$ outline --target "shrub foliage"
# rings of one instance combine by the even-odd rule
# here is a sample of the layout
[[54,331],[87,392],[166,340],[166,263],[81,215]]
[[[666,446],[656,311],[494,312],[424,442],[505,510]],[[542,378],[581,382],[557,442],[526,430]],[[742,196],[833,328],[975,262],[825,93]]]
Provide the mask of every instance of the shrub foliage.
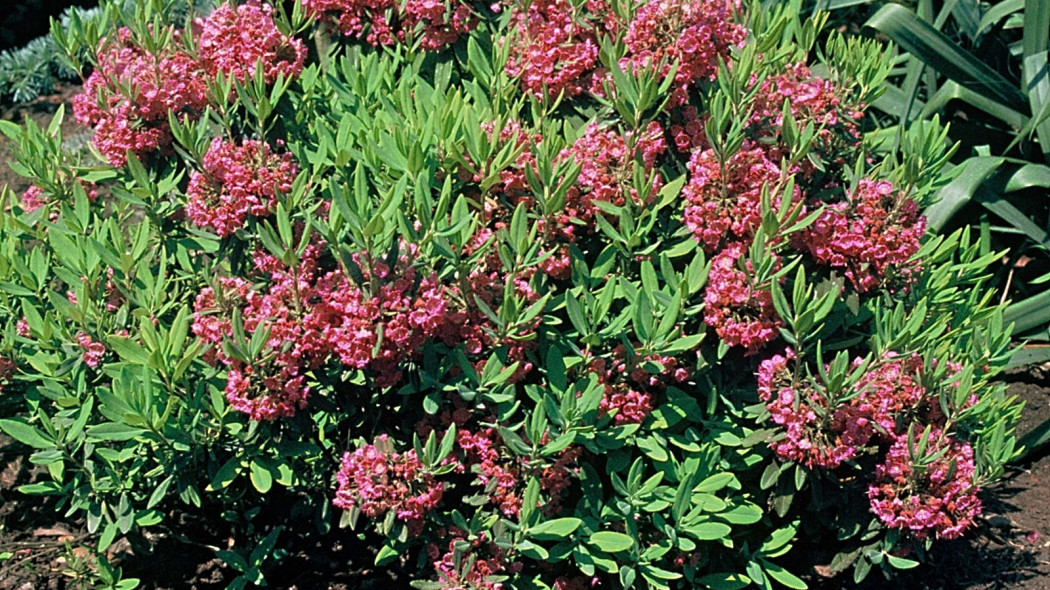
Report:
[[[3,431],[27,446],[48,475],[22,491],[55,496],[57,508],[98,534],[97,550],[188,511],[219,510],[239,537],[220,557],[241,574],[234,585],[265,582],[288,527],[324,538],[335,525],[354,528],[374,548],[376,564],[399,568],[419,588],[805,587],[781,559],[795,546],[854,577],[916,565],[933,541],[960,536],[980,512],[979,488],[997,479],[1015,451],[1013,428],[1019,409],[992,380],[1010,358],[1008,330],[984,278],[992,254],[967,234],[927,235],[922,209],[945,181],[938,171],[948,157],[944,133],[931,124],[905,135],[902,159],[879,159],[857,123],[888,72],[880,45],[837,37],[814,48],[822,19],[801,20],[794,3],[763,11],[722,1],[467,3],[310,0],[272,5],[250,0],[172,25],[160,2],[108,7],[90,26],[75,22],[56,41],[71,57],[88,48],[85,91],[74,103],[77,121],[92,128],[99,165],[63,151],[59,124],[2,127],[21,147],[14,168],[35,183],[0,215],[0,312],[3,316]],[[253,526],[252,519],[272,498],[283,498],[284,525]],[[132,587],[100,556],[106,585]]]

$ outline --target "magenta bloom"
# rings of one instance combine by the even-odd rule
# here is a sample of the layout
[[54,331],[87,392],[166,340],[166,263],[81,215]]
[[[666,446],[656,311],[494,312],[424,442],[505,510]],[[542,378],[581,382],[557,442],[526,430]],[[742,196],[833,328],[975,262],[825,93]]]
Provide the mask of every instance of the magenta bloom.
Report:
[[136,44],[129,29],[123,28],[100,43],[97,67],[86,81],[83,93],[75,97],[73,102],[76,121],[95,130],[94,145],[113,166],[122,166],[126,160],[126,152],[130,150],[140,157],[168,149],[173,139],[169,127],[169,112],[178,117],[196,118],[202,112],[207,103],[204,75],[199,63],[184,51],[178,49],[178,32],[172,32],[173,42],[158,54],[151,53]]
[[93,340],[86,332],[81,332],[76,335],[76,341],[84,350],[82,357],[84,363],[93,368],[98,366],[106,352],[104,345]]
[[[934,428],[929,435],[925,458],[913,458],[909,451],[908,434],[899,437],[887,454],[884,463],[876,467],[876,480],[867,488],[872,511],[887,526],[908,531],[917,539],[926,539],[932,535],[940,539],[958,538],[982,511],[982,505],[973,482],[975,466],[971,444],[953,439]],[[931,461],[927,459],[941,451],[942,455]]]
[[665,77],[669,74],[674,62],[678,61],[678,68],[674,75],[669,106],[677,106],[686,102],[689,92],[699,82],[715,80],[720,60],[728,60],[730,47],[742,43],[748,33],[745,28],[731,21],[739,4],[731,0],[705,0],[701,2],[690,0],[652,0],[639,7],[634,19],[628,26],[624,40],[629,53],[620,65],[627,71],[653,68],[661,59],[666,61],[660,74]]
[[211,77],[220,72],[243,82],[253,75],[257,63],[261,62],[266,82],[273,83],[279,75],[294,77],[302,71],[306,50],[301,41],[282,34],[277,28],[272,17],[272,7],[257,0],[250,0],[239,5],[223,4],[204,19],[197,22],[200,29],[199,43],[199,56],[205,70]]
[[334,505],[345,510],[357,507],[361,513],[374,520],[380,520],[389,512],[394,512],[397,519],[407,525],[410,536],[421,534],[426,516],[440,502],[443,492],[443,484],[434,480],[433,476],[425,471],[414,450],[409,450],[403,453],[392,452],[388,438],[385,434],[379,437],[376,445],[366,445],[358,448],[353,453],[345,452],[337,478],[338,485]]
[[[780,167],[769,159],[765,150],[757,144],[745,142],[741,149],[729,157],[723,168],[712,149],[705,149],[694,152],[688,164],[690,179],[681,192],[687,203],[684,212],[684,221],[706,252],[713,253],[724,244],[736,241],[749,241],[761,223],[761,196],[763,188],[767,186],[773,196],[772,204],[774,208],[779,207],[781,197],[775,189],[781,177]],[[797,201],[799,194],[797,187],[791,198]]]
[[230,235],[245,224],[248,217],[266,217],[276,209],[278,193],[290,191],[298,170],[290,153],[273,154],[269,145],[255,140],[244,140],[238,145],[215,138],[204,157],[203,170],[192,173],[187,191],[188,201],[185,214],[197,225],[211,228],[220,236]]
[[447,2],[436,0],[409,0],[403,4],[394,0],[301,0],[304,10],[314,18],[329,22],[344,35],[363,40],[372,45],[391,45],[397,42],[414,42],[417,38],[424,49],[439,50],[456,41],[462,35],[470,32],[475,25],[476,20],[469,6],[459,1]]
[[866,292],[883,285],[893,274],[906,281],[918,270],[919,262],[910,260],[919,250],[921,240],[926,228],[926,219],[920,215],[917,203],[912,198],[897,191],[889,182],[861,179],[856,188],[845,200],[827,205],[824,211],[796,242],[799,249],[810,254],[817,262],[833,268],[842,269],[858,292]]
[[745,252],[741,245],[731,245],[715,256],[712,262],[704,298],[704,321],[715,330],[719,337],[731,346],[740,346],[746,349],[746,354],[755,354],[778,336],[778,327],[783,323],[775,312],[771,292],[754,284],[750,272],[750,261],[745,262],[749,270],[747,274],[736,265]]
[[604,0],[587,0],[581,10],[575,10],[569,0],[535,0],[523,10],[516,8],[511,18],[510,30],[514,31],[510,41],[513,45],[506,68],[507,75],[518,77],[523,90],[542,98],[545,90],[551,98],[562,94],[567,98],[586,92],[592,87],[599,54],[598,36],[603,32],[612,32],[618,25],[610,8]]

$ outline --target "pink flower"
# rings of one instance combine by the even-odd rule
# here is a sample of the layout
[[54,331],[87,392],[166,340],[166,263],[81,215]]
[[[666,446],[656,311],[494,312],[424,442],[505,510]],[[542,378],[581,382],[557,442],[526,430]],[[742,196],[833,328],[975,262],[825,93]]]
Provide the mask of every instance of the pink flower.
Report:
[[274,154],[268,144],[254,140],[244,140],[238,145],[215,138],[203,159],[203,170],[192,172],[187,190],[186,216],[197,225],[209,227],[221,236],[230,235],[245,224],[248,217],[266,217],[276,209],[278,194],[290,191],[298,170],[290,153]]
[[[723,167],[713,149],[704,149],[694,152],[688,164],[689,182],[683,187],[682,194],[687,203],[684,212],[685,224],[708,253],[714,252],[726,243],[739,242],[747,243],[762,222],[761,197],[764,186],[770,192],[773,210],[779,209],[781,196],[776,188],[781,178],[780,166],[771,161],[760,145],[745,141],[740,150],[730,156]],[[799,193],[796,187],[791,197],[794,202],[799,200]]]
[[822,213],[795,243],[796,247],[823,265],[843,270],[857,291],[866,292],[881,286],[892,278],[907,282],[918,270],[920,262],[910,260],[918,251],[926,226],[925,218],[920,215],[917,203],[910,197],[896,190],[889,182],[861,179],[853,193],[846,196],[844,200],[827,205]]
[[689,92],[697,83],[715,80],[720,60],[728,60],[730,48],[744,41],[748,30],[731,21],[738,7],[736,0],[708,0],[701,2],[686,0],[650,0],[639,7],[624,36],[627,53],[620,65],[627,71],[654,68],[662,60],[666,60],[660,73],[664,77],[670,74],[673,65],[677,64],[669,106],[677,106],[686,102]]
[[252,420],[263,421],[293,416],[296,411],[305,407],[310,390],[304,383],[305,377],[297,373],[297,367],[293,365],[274,365],[262,367],[258,371],[252,366],[234,360],[228,371],[228,381],[225,390],[226,398],[233,409],[248,414]]
[[[835,85],[832,81],[816,77],[804,63],[788,64],[784,72],[763,79],[753,103],[750,123],[752,137],[780,140],[783,123],[783,109],[786,101],[799,131],[811,122],[817,130],[814,148],[814,154],[842,163],[842,155],[859,144],[860,134],[855,120],[863,114],[858,111],[859,105],[847,105],[848,90]],[[801,165],[807,174],[816,171],[808,161],[803,161]]]
[[441,501],[444,485],[435,481],[432,475],[425,471],[414,450],[409,450],[403,453],[394,452],[386,434],[378,438],[375,445],[366,445],[358,448],[352,453],[345,453],[337,477],[338,487],[333,505],[346,510],[356,507],[366,516],[374,520],[380,520],[389,512],[394,512],[397,519],[406,524],[410,536],[421,534],[426,516]]
[[408,0],[403,4],[390,0],[302,0],[303,7],[308,15],[332,24],[345,35],[365,41],[373,45],[391,45],[398,41],[408,43],[418,39],[424,49],[439,50],[455,42],[460,36],[474,29],[476,20],[468,4],[456,1],[450,3],[434,0]]
[[123,166],[126,160],[126,152],[131,149],[139,158],[168,149],[173,139],[168,124],[170,113],[180,118],[197,118],[207,104],[207,91],[203,73],[198,62],[178,48],[179,33],[172,30],[173,41],[158,53],[152,53],[137,44],[130,29],[122,28],[115,35],[104,39],[100,43],[97,66],[85,83],[83,93],[74,97],[74,111],[78,122],[95,130],[94,145],[113,166]]
[[0,357],[0,392],[3,392],[4,386],[8,385],[11,379],[17,370],[17,363],[10,359],[4,357]]
[[106,351],[105,347],[100,343],[93,340],[86,332],[81,332],[76,335],[76,341],[84,350],[81,358],[88,366],[93,368],[99,365]]
[[[577,182],[570,190],[563,213],[565,225],[569,225],[569,219],[578,219],[585,222],[590,229],[594,227],[594,217],[600,213],[595,202],[603,202],[623,207],[629,200],[644,205],[638,192],[633,185],[633,166],[636,159],[640,160],[646,174],[654,174],[649,199],[653,201],[663,184],[663,179],[659,172],[654,173],[657,158],[667,150],[662,130],[657,122],[653,122],[632,142],[633,132],[625,133],[615,129],[604,129],[593,123],[588,126],[585,132],[563,156],[573,158],[581,167]],[[628,150],[629,143],[634,144],[634,150]]]
[[253,75],[257,63],[261,62],[266,83],[273,83],[280,74],[287,78],[296,76],[302,71],[306,50],[301,41],[282,34],[277,28],[272,17],[272,7],[257,0],[249,0],[237,6],[227,3],[221,5],[206,18],[197,22],[200,29],[198,44],[200,60],[206,72],[212,77],[221,72],[243,82]]
[[831,426],[827,398],[815,388],[795,380],[793,364],[796,358],[794,351],[789,348],[784,355],[775,355],[761,362],[758,372],[758,394],[760,399],[766,402],[772,421],[782,429],[783,435],[773,440],[769,445],[781,458],[798,462],[807,466],[833,469],[855,456],[858,449],[856,445],[847,443]]
[[[981,512],[982,506],[973,482],[975,467],[972,448],[969,443],[957,440],[933,428],[927,439],[927,446],[924,457],[912,457],[909,447],[914,447],[918,441],[913,439],[909,445],[909,434],[901,435],[889,450],[883,463],[876,467],[876,480],[867,488],[872,511],[888,527],[907,531],[920,540],[933,536],[940,539],[957,538],[970,526]],[[920,430],[913,436],[921,436]]]
[[[613,413],[613,419],[616,424],[642,423],[654,409],[654,393],[662,392],[668,384],[684,382],[689,376],[689,371],[680,366],[676,358],[652,354],[628,357],[627,349],[621,344],[613,350],[609,359],[597,359],[591,363],[590,370],[604,386],[605,394],[600,405],[601,414]],[[656,364],[663,367],[663,371],[658,374],[651,373],[644,368],[648,364]]]
[[512,35],[507,41],[513,45],[506,67],[507,75],[518,77],[523,90],[537,97],[562,95],[567,98],[583,93],[594,84],[593,77],[598,63],[599,37],[601,33],[615,31],[618,26],[614,13],[604,0],[588,0],[577,9],[567,0],[538,0],[528,3],[524,9],[515,6],[510,25]]
[[[367,260],[356,254],[354,263],[360,267],[366,285],[359,286],[339,271],[323,272],[318,266],[318,258],[324,250],[323,242],[307,246],[296,267],[290,268],[269,254],[259,252],[254,259],[257,271],[270,277],[261,289],[240,278],[218,279],[216,287],[204,289],[196,300],[193,330],[202,340],[215,346],[206,356],[207,360],[229,366],[227,395],[234,407],[262,420],[291,415],[304,405],[309,390],[304,385],[304,372],[334,360],[349,368],[367,371],[378,387],[392,387],[402,379],[402,362],[418,354],[427,338],[441,338],[454,346],[466,339],[465,315],[450,311],[450,291],[433,276],[418,280],[407,254],[399,258],[392,270],[383,262]],[[268,332],[262,359],[237,359],[228,355],[223,343],[234,333],[228,316],[240,308],[244,332],[249,336],[262,329]]]
[[[495,543],[486,542],[485,534],[481,533],[471,541],[460,537],[453,538],[447,543],[448,551],[442,555],[436,544],[431,544],[428,550],[438,577],[438,581],[445,590],[503,590],[503,583],[493,581],[489,578],[502,574],[511,573],[520,568],[520,563],[507,564],[502,551]],[[463,542],[469,543],[467,550],[462,549]],[[488,553],[488,558],[484,558],[484,553]]]
[[704,321],[715,330],[719,337],[728,344],[745,348],[747,354],[755,354],[779,335],[777,328],[783,324],[775,311],[770,290],[754,284],[750,261],[745,260],[746,273],[738,265],[744,254],[741,245],[731,245],[715,256],[712,261],[704,298]]

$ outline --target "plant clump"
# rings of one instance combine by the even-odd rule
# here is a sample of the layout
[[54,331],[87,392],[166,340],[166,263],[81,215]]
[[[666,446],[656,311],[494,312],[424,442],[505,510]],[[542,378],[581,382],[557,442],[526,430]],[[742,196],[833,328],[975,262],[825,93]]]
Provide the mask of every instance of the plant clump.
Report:
[[217,554],[231,567],[234,587],[277,582],[291,538],[355,543],[382,570],[425,589],[799,587],[804,583],[784,565],[822,556],[810,548],[835,543],[831,569],[862,579],[877,565],[886,574],[917,564],[934,542],[963,535],[981,511],[978,494],[1015,454],[1016,405],[993,380],[1010,362],[1009,329],[984,281],[994,254],[967,232],[931,235],[922,214],[943,183],[948,150],[943,132],[907,131],[902,159],[883,158],[864,128],[864,109],[889,68],[878,43],[813,45],[823,17],[803,20],[792,2],[767,13],[733,2],[502,2],[494,4],[247,0],[174,22],[152,5],[106,8],[101,29],[72,26],[62,46],[88,52],[91,69],[74,115],[92,129],[100,166],[62,148],[60,127],[0,125],[19,144],[17,168],[35,187],[0,214],[0,313],[12,328],[0,335],[0,383],[11,400],[0,429],[28,447],[47,473],[23,491],[59,496],[70,515],[83,515],[111,583],[123,574],[105,556],[110,544],[158,525],[177,527],[179,513],[214,511],[234,543]]

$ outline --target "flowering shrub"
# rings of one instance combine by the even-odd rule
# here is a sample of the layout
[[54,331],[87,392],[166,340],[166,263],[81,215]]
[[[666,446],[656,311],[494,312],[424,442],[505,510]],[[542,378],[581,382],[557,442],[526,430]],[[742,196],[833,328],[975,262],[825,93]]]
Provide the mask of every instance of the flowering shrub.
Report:
[[[741,587],[803,584],[782,563],[810,558],[806,548],[835,538],[834,571],[915,566],[931,543],[963,534],[981,510],[977,494],[1013,455],[1017,407],[992,381],[1009,359],[1008,328],[982,281],[989,260],[968,234],[928,236],[922,214],[946,161],[944,135],[922,127],[904,135],[905,162],[881,161],[862,134],[863,111],[887,70],[878,44],[831,40],[820,68],[810,58],[820,19],[801,23],[787,5],[766,16],[724,2],[574,3],[357,3],[305,0],[289,5],[248,0],[169,27],[145,5],[128,14],[110,7],[104,31],[71,30],[67,45],[86,45],[96,53],[75,116],[93,129],[100,167],[63,151],[59,126],[1,126],[20,146],[16,168],[36,186],[5,209],[0,224],[0,312],[12,327],[0,336],[0,386],[26,400],[24,411],[0,418],[0,428],[29,447],[50,477],[23,490],[59,496],[98,536],[98,550],[185,510],[219,510],[236,546],[220,552],[242,587],[274,572],[284,534],[334,536],[336,520],[370,544],[378,567],[394,569],[421,588]],[[264,506],[280,524],[252,521]]]

